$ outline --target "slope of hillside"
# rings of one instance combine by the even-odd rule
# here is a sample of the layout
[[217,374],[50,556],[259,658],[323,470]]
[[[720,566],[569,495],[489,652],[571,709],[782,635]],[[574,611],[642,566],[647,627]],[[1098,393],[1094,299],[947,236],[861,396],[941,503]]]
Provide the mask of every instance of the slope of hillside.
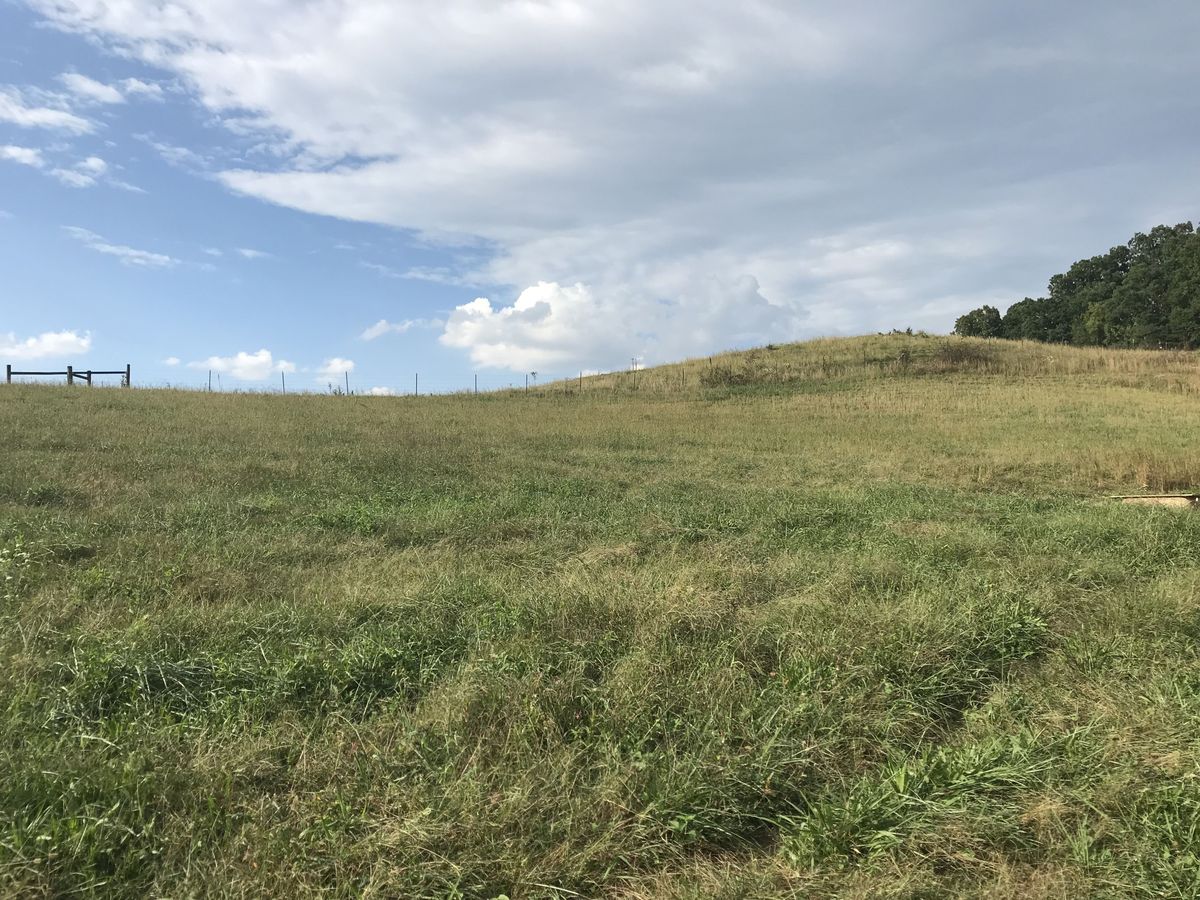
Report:
[[799,344],[545,386],[527,394],[401,398],[208,394],[0,385],[0,886],[11,895],[510,897],[1193,896],[1200,870],[1194,850],[1200,811],[1200,513],[1113,505],[1109,492],[1200,488],[1198,378],[1195,357],[897,335]]
[[[642,370],[611,373],[582,379],[582,389],[668,393],[721,388],[781,392],[791,389],[810,389],[847,380],[888,379],[929,376],[999,376],[1007,378],[1092,377],[1105,383],[1200,393],[1200,355],[1194,352],[1130,350],[1048,344],[1029,341],[987,340],[967,337],[893,333],[853,338],[832,338],[725,353]],[[580,382],[557,382],[559,389],[580,388]]]

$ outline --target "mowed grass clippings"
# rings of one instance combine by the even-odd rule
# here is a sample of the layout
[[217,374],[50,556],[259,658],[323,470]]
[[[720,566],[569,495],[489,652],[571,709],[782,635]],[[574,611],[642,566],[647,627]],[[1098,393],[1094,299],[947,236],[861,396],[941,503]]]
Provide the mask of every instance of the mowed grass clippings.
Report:
[[1194,356],[1065,348],[901,335],[792,345],[508,394],[404,399],[12,386],[0,390],[0,891],[15,896],[677,897],[1196,896],[1200,882],[1200,513],[1112,504],[1106,493],[1200,488],[1200,377]]

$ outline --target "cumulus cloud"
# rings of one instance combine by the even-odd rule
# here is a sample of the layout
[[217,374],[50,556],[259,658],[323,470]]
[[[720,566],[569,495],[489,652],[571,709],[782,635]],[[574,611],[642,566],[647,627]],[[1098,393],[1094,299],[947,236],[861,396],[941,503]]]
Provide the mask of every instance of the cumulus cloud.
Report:
[[179,260],[167,255],[139,249],[124,245],[112,244],[98,234],[87,229],[76,226],[63,226],[63,231],[70,236],[79,241],[87,248],[103,254],[114,256],[123,264],[131,266],[149,268],[167,268],[178,264]]
[[397,226],[469,251],[456,267],[418,270],[448,284],[478,284],[488,300],[461,305],[447,321],[442,342],[496,365],[544,365],[549,358],[611,368],[638,353],[649,361],[746,342],[896,326],[949,327],[958,300],[1037,293],[1054,267],[1152,224],[1196,183],[1189,136],[1162,123],[1194,120],[1200,61],[1191,44],[1200,22],[1197,4],[1132,5],[1099,0],[1082,17],[1072,5],[1018,0],[1000,15],[948,0],[924,0],[914,6],[867,0],[828,5],[759,0],[734,5],[713,0],[614,1],[606,4],[308,0],[302,4],[209,0],[29,0],[49,20],[176,76],[239,146],[254,138],[265,151],[217,174],[232,190],[311,213]]
[[39,169],[45,167],[45,161],[39,149],[10,145],[0,146],[0,159]]
[[295,363],[282,359],[276,360],[269,349],[264,348],[254,353],[242,351],[230,357],[211,356],[206,359],[187,363],[190,368],[214,371],[232,376],[242,381],[263,381],[279,373],[291,374],[296,371]]
[[448,318],[441,341],[444,345],[467,350],[476,365],[526,371],[533,369],[611,367],[648,356],[668,358],[687,354],[693,347],[731,347],[758,340],[761,336],[794,334],[798,327],[795,308],[770,303],[761,293],[757,281],[748,275],[728,281],[713,279],[696,285],[683,296],[643,301],[636,294],[599,296],[583,283],[567,286],[545,281],[523,290],[512,304],[497,308],[485,297],[457,307]]
[[366,394],[370,396],[386,396],[388,397],[395,396],[396,392],[391,387],[375,386],[367,390]]
[[319,382],[342,379],[347,374],[354,370],[356,363],[352,360],[338,357],[334,357],[325,360],[317,370],[317,374],[315,380]]
[[12,87],[0,86],[0,121],[28,128],[41,128],[60,131],[70,134],[79,135],[91,133],[95,129],[92,122],[67,110],[44,105],[29,105],[20,91]]
[[178,357],[170,356],[162,360],[162,363],[167,366],[174,367],[180,365],[181,361]]
[[91,346],[91,337],[89,333],[81,333],[71,329],[57,332],[46,332],[23,339],[18,339],[14,333],[0,333],[0,356],[17,360],[28,360],[81,355],[88,352]]
[[244,258],[253,260],[256,259],[268,258],[272,254],[260,250],[249,248],[237,248],[236,252]]

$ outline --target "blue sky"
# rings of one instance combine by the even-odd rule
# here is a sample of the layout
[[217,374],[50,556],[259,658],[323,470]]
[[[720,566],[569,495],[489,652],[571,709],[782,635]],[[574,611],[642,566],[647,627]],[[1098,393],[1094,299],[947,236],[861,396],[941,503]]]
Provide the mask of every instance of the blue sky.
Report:
[[[90,348],[29,360],[9,352],[15,368],[40,369],[53,363],[116,369],[132,363],[139,382],[198,385],[206,382],[210,366],[192,367],[187,364],[269,349],[275,362],[293,362],[292,389],[325,390],[333,375],[316,373],[329,359],[350,359],[352,387],[412,390],[413,373],[424,371],[429,388],[455,389],[472,384],[473,366],[461,351],[444,348],[437,341],[438,328],[422,324],[373,342],[361,341],[361,332],[377,321],[439,320],[455,305],[474,298],[470,290],[392,277],[368,266],[386,266],[390,273],[443,262],[446,254],[395,228],[300,213],[232,192],[211,180],[198,163],[167,161],[154,143],[237,159],[253,143],[221,131],[182,88],[138,62],[108,55],[79,37],[41,26],[35,13],[16,5],[0,5],[0,84],[44,85],[46,90],[62,91],[61,73],[76,71],[107,85],[131,78],[162,86],[163,97],[131,96],[123,103],[81,106],[80,114],[95,122],[94,133],[80,135],[0,124],[0,144],[42,149],[43,167],[0,163],[0,262],[4,275],[0,293],[0,336],[10,332],[21,342],[45,332],[72,331],[90,337]],[[167,265],[136,265],[94,250],[67,231],[86,228],[113,246],[129,247],[172,258]],[[103,158],[109,167],[93,186],[79,187],[60,182],[52,170],[72,168],[87,157]],[[242,379],[226,370],[223,384],[246,388],[275,387],[280,377]],[[512,382],[510,371],[484,371],[482,385]]]
[[318,390],[348,369],[353,389],[410,390],[415,371],[431,391],[519,383],[530,369],[545,378],[775,341],[912,326],[945,332],[966,308],[1039,294],[1051,274],[1155,224],[1196,217],[1200,10],[1192,2],[1009,4],[1002,15],[986,4],[941,2],[816,4],[528,0],[524,3],[228,0],[0,0],[0,359],[26,367],[134,365],[136,382],[200,385],[215,368],[225,387],[272,388],[285,370],[290,387]]

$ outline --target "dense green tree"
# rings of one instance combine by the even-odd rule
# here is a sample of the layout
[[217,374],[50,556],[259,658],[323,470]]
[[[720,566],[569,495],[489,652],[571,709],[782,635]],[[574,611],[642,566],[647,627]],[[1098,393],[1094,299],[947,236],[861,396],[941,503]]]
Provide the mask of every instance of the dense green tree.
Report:
[[1000,337],[1002,333],[1002,318],[997,308],[986,305],[964,315],[957,320],[955,326],[955,333],[960,335],[982,337]]
[[984,306],[958,318],[955,333],[1054,342],[1135,347],[1200,347],[1200,236],[1190,221],[1174,226],[1158,226],[1101,255],[1077,261],[1066,272],[1050,278],[1047,297],[1016,301],[1001,318],[993,307]]

